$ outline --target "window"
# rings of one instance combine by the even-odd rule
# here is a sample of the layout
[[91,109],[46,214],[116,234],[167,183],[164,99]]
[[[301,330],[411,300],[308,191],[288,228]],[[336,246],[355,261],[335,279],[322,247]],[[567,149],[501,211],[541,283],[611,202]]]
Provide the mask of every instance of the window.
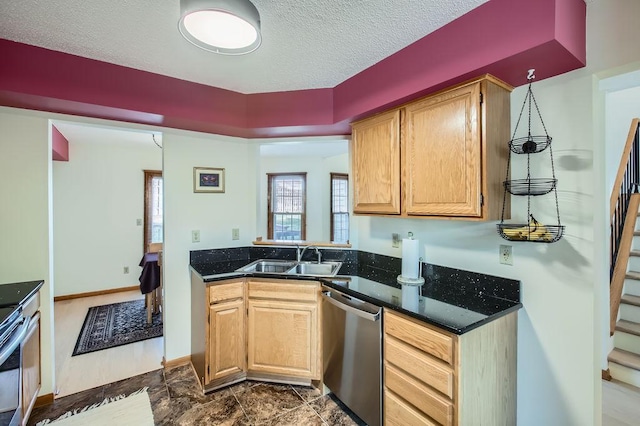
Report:
[[288,173],[284,174],[267,174],[268,178],[268,238],[278,240],[304,240],[306,237],[306,173]]
[[331,241],[345,243],[349,241],[349,222],[348,195],[349,187],[347,174],[331,173],[331,198],[330,202],[331,208]]
[[144,173],[145,177],[144,204],[144,246],[143,250],[145,251],[149,243],[159,243],[163,242],[163,180],[161,171],[145,170]]

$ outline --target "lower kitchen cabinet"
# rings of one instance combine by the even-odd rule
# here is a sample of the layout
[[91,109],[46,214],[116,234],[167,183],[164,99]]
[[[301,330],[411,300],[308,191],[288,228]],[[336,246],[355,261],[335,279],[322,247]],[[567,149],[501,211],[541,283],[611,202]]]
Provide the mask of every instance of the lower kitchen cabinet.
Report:
[[248,323],[247,332],[248,354],[248,368],[249,376],[255,375],[259,377],[264,375],[306,379],[320,379],[319,356],[320,351],[319,338],[319,322],[318,303],[319,285],[316,281],[264,280],[253,279],[248,281]]
[[461,335],[455,335],[393,311],[385,310],[384,325],[384,425],[512,425],[516,423],[516,345],[517,313],[512,313]]
[[41,371],[40,362],[41,358],[40,325],[39,298],[39,292],[25,304],[23,311],[24,316],[30,319],[27,334],[22,344],[22,392],[23,426],[26,425],[30,414],[35,404],[41,385]]
[[[244,326],[245,312],[244,298],[212,304],[209,309],[209,338],[208,373],[209,382],[226,378],[232,376],[240,378],[246,374],[246,351]],[[215,287],[209,290],[215,292]]]
[[319,309],[319,285],[317,281],[245,278],[222,281],[207,286],[197,273],[192,273],[192,340],[191,361],[205,392],[250,378],[254,379],[305,384],[321,378],[321,359]]
[[204,390],[209,391],[246,379],[246,344],[245,321],[246,317],[245,298],[245,282],[244,278],[219,282],[207,287],[198,275],[192,273],[192,347],[191,360],[200,382]]

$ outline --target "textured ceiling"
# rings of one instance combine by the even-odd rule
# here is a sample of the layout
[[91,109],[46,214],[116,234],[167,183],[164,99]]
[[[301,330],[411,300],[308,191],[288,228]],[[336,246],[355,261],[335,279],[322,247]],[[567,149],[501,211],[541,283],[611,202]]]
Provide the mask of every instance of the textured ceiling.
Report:
[[256,93],[332,87],[394,53],[487,1],[483,0],[252,0],[261,14],[263,43],[257,51],[245,56],[222,56],[201,50],[184,40],[177,30],[179,14],[179,0],[5,0],[0,2],[0,38],[11,40],[195,82],[245,93]]

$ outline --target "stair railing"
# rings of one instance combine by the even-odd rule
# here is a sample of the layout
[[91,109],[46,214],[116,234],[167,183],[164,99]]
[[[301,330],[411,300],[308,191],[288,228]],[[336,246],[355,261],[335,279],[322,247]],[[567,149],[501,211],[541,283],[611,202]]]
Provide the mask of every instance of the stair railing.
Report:
[[613,334],[617,317],[628,259],[638,207],[638,197],[632,198],[632,194],[638,194],[640,179],[640,119],[636,118],[632,121],[616,178],[610,198],[611,231],[610,250],[610,312],[611,334]]

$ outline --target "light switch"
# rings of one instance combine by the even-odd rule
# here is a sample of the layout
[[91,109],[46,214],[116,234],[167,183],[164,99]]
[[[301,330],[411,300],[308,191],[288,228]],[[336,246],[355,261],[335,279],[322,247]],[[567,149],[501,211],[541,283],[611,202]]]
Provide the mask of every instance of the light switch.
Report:
[[138,226],[142,226],[142,219],[136,219],[136,225]]
[[240,236],[240,233],[239,228],[233,228],[232,231],[232,240],[239,240]]

